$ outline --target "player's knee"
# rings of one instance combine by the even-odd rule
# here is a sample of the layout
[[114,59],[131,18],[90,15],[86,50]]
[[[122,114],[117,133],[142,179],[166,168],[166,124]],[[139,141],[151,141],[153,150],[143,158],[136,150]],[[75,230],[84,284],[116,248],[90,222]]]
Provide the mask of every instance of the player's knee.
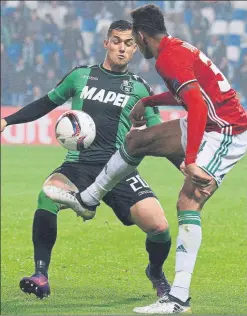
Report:
[[157,225],[155,229],[150,232],[147,232],[147,238],[151,241],[160,243],[164,243],[170,240],[171,239],[169,227],[167,222],[165,223],[162,224],[164,225]]
[[56,178],[57,177],[51,177],[49,178],[45,181],[44,186],[53,185],[51,186],[62,187],[63,189],[64,184],[61,180]]
[[39,194],[38,199],[38,204],[37,208],[40,209],[46,210],[56,215],[59,211],[60,209],[60,205],[57,203],[56,203],[46,196],[44,192],[42,190]]
[[141,153],[140,152],[138,137],[137,136],[138,130],[131,130],[127,135],[125,141],[125,145],[127,146],[128,152],[131,156],[134,156]]
[[165,220],[160,221],[157,223],[155,223],[147,230],[147,234],[156,235],[164,232],[168,230],[169,228],[168,222],[167,222],[165,218],[163,219]]

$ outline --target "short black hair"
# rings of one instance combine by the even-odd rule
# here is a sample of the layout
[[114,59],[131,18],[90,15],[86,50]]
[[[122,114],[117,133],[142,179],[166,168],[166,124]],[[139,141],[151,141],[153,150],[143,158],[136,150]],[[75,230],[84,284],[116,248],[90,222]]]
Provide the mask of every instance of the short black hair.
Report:
[[107,34],[107,36],[108,38],[111,34],[112,30],[118,30],[123,31],[128,30],[132,30],[133,27],[132,22],[131,22],[127,20],[118,20],[113,22],[112,22],[110,26],[109,27]]
[[159,7],[153,4],[148,4],[140,7],[136,9],[131,12],[131,16],[133,20],[133,30],[136,34],[139,30],[142,30],[148,34],[148,35],[153,36],[162,33],[167,34],[167,30],[165,25],[164,18],[163,14]]

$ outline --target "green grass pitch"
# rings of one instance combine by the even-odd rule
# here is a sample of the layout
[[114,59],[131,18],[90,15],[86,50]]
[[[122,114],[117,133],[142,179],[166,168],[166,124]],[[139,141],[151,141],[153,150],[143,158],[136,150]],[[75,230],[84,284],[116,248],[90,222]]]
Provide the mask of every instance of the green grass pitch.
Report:
[[[59,147],[32,147],[2,146],[2,152],[1,249],[2,253],[1,280],[1,299],[2,315],[82,315],[91,314],[95,315],[114,314],[131,315],[134,307],[154,302],[156,298],[151,286],[144,273],[147,262],[147,257],[144,247],[145,234],[135,227],[124,227],[115,217],[112,211],[102,203],[95,218],[91,221],[84,223],[70,210],[61,211],[58,221],[58,238],[54,250],[49,272],[52,293],[49,299],[40,300],[19,291],[19,279],[33,273],[33,251],[31,239],[32,220],[36,205],[37,196],[46,177],[53,169],[61,164],[65,151]],[[247,306],[246,300],[247,294],[246,286],[247,240],[247,199],[247,157],[245,157],[224,180],[221,188],[207,204],[202,214],[203,232],[203,241],[194,274],[191,291],[193,314],[220,314],[231,315],[246,314]],[[159,197],[169,220],[173,239],[172,251],[165,267],[168,278],[172,281],[174,274],[175,242],[177,227],[175,205],[178,192],[184,178],[163,158],[145,158],[139,169],[142,175]]]

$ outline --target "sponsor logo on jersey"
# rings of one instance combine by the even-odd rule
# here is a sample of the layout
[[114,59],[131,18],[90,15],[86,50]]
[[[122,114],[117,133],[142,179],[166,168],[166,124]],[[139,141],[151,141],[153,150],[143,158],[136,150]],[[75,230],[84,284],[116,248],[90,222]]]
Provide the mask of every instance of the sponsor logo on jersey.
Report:
[[100,90],[95,87],[93,87],[85,86],[82,90],[80,97],[82,99],[86,99],[91,100],[98,101],[102,103],[110,103],[116,106],[122,107],[123,108],[127,103],[130,97],[130,96],[112,91],[107,91],[104,89],[100,89]]
[[123,83],[120,87],[121,90],[128,94],[128,93],[132,93],[134,90],[134,83],[127,80],[123,80]]
[[98,78],[96,77],[94,77],[83,74],[82,76],[81,74],[81,77],[91,80],[98,80]]

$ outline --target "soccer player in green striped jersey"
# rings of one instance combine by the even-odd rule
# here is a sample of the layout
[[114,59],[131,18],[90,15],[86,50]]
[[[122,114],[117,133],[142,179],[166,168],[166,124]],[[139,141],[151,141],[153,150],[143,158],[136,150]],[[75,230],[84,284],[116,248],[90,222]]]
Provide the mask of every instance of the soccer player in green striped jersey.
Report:
[[[1,132],[8,125],[29,122],[35,120],[51,111],[72,97],[72,110],[82,110],[89,114],[95,122],[97,133],[95,140],[89,148],[79,152],[69,151],[62,165],[52,172],[45,182],[43,187],[50,186],[77,192],[85,190],[95,179],[113,154],[119,149],[131,127],[129,114],[138,100],[152,94],[150,87],[142,78],[128,71],[128,64],[136,51],[137,47],[132,36],[132,24],[128,21],[119,20],[112,23],[110,27],[104,44],[106,55],[104,62],[99,65],[77,67],[71,71],[46,95],[40,99],[26,106],[14,114],[1,120]],[[146,271],[147,276],[157,291],[159,297],[170,291],[170,286],[167,281],[162,268],[170,250],[171,242],[168,223],[165,217],[164,212],[157,198],[149,186],[136,170],[104,196],[104,202],[109,206],[124,225],[131,225],[135,224],[146,233],[146,247],[149,257],[149,261]],[[56,203],[45,195],[42,189],[38,197],[38,203],[33,222],[33,236],[35,271],[31,277],[24,277],[20,282],[21,289],[25,292],[32,293],[41,298],[50,294],[50,288],[48,280],[48,269],[51,257],[52,249],[55,243],[57,234],[57,216],[61,208],[66,208],[66,206]],[[161,122],[158,109],[149,107],[146,111],[145,116],[148,127]]]

